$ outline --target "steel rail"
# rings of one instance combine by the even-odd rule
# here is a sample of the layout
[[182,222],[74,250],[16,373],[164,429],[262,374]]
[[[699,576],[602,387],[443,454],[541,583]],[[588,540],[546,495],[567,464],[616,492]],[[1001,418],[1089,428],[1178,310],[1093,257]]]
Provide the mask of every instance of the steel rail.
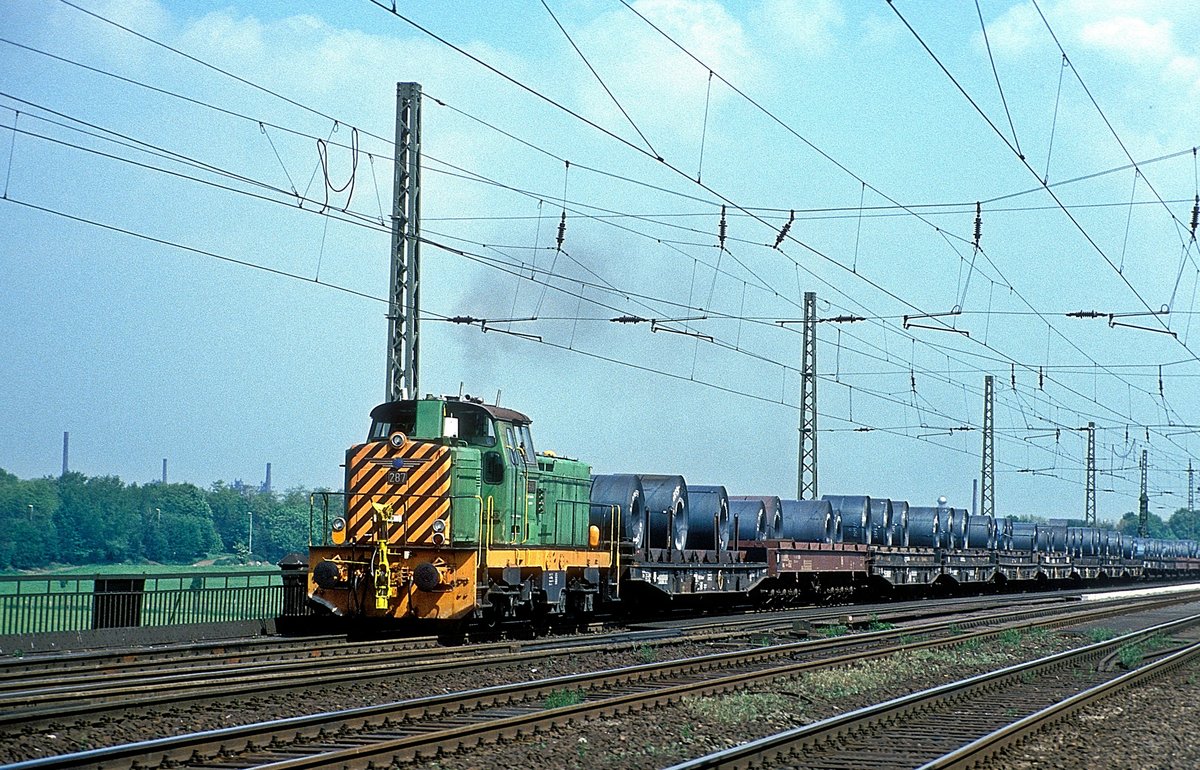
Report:
[[963,770],[985,760],[1068,717],[1077,711],[1132,687],[1139,686],[1171,673],[1200,657],[1200,641],[1190,644],[1113,679],[1071,696],[1043,709],[1013,722],[921,766],[918,770]]
[[937,704],[960,700],[973,692],[1010,686],[1040,672],[1097,658],[1108,651],[1137,640],[1200,623],[1200,615],[1192,615],[1146,628],[1110,639],[935,687],[837,715],[671,766],[668,770],[726,770],[794,763],[790,758],[805,747],[834,740],[875,725],[890,723],[898,727],[907,715],[934,708]]
[[[740,689],[751,683],[905,651],[955,645],[1000,634],[1005,626],[876,649],[861,649],[839,655],[772,666],[769,662],[781,656],[862,647],[900,636],[948,630],[964,621],[947,620],[911,627],[723,653],[495,687],[199,733],[22,762],[9,767],[13,770],[43,770],[81,766],[126,767],[185,761],[194,766],[204,756],[220,756],[221,767],[238,767],[238,760],[230,755],[304,738],[312,740],[350,730],[377,730],[453,714],[453,726],[417,725],[418,734],[378,741],[366,735],[351,742],[369,744],[285,760],[279,767],[355,766],[360,756],[378,759],[383,755],[410,758],[435,754],[438,750],[476,743],[495,736],[512,736],[552,724],[670,702],[686,695],[701,695]],[[997,614],[991,622],[1021,616],[1030,627],[1058,627],[1180,602],[1179,596],[1135,605],[1093,607],[1065,615],[1060,607]],[[520,703],[568,690],[589,693],[581,704],[548,710]],[[494,717],[459,724],[475,710],[499,708]],[[712,679],[711,672],[741,666],[741,671]],[[262,764],[255,758],[242,766]],[[671,677],[683,679],[674,683],[662,681]]]
[[[230,696],[259,692],[265,688],[288,689],[296,678],[305,686],[318,683],[337,684],[335,677],[373,678],[528,661],[530,652],[541,658],[589,652],[607,652],[643,646],[662,646],[685,641],[721,641],[790,626],[796,620],[839,622],[845,614],[809,609],[771,615],[724,618],[676,627],[660,625],[598,636],[555,638],[516,642],[500,642],[461,648],[421,648],[416,650],[382,651],[351,657],[344,655],[225,665],[194,665],[177,674],[173,668],[154,666],[149,671],[127,674],[106,671],[89,673],[73,672],[57,677],[33,677],[22,685],[0,686],[0,727],[38,719],[76,717],[114,706],[175,703],[186,699],[201,700],[214,694]],[[893,618],[944,615],[955,610],[923,606],[880,615]],[[984,609],[1013,604],[1009,597],[997,602],[965,601],[956,608]],[[1045,597],[1034,604],[1058,605],[1067,600],[1060,597]]]

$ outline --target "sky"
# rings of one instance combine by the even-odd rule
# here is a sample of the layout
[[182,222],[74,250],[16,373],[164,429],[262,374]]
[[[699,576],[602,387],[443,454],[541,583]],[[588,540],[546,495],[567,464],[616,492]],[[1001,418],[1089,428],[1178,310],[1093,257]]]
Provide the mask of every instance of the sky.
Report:
[[[340,487],[344,449],[366,435],[371,407],[384,400],[396,82],[422,84],[421,392],[476,395],[530,415],[537,447],[590,462],[595,472],[676,473],[741,494],[796,495],[803,292],[818,296],[818,491],[969,506],[981,463],[984,376],[994,376],[996,513],[1082,517],[1087,422],[1095,422],[1100,519],[1137,509],[1140,452],[1148,451],[1151,511],[1166,515],[1187,504],[1188,462],[1200,457],[1200,327],[1191,335],[1200,266],[1192,225],[1200,134],[1200,24],[1190,3],[1129,0],[949,3],[812,0],[562,0],[517,4],[332,3],[33,0],[0,4],[0,467],[25,478],[59,473],[63,431],[71,432],[71,469],[140,483],[158,478],[165,457],[171,481],[260,481],[269,461],[275,487]],[[490,320],[487,328],[446,321],[456,315]]]

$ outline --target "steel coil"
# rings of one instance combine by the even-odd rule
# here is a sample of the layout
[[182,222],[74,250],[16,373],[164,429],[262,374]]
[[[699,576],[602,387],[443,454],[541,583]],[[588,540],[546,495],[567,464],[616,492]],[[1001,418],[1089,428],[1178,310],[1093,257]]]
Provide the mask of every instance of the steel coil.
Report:
[[909,547],[910,543],[909,528],[909,504],[905,501],[898,501],[892,500],[892,520],[889,530],[891,534],[893,545],[901,547]]
[[782,514],[782,524],[776,536],[781,539],[821,543],[834,543],[837,535],[835,514],[829,502],[824,500],[781,500]]
[[843,534],[843,542],[859,544],[871,544],[871,530],[869,526],[869,513],[871,505],[871,498],[866,496],[832,496],[826,495],[821,499],[828,501],[836,512],[840,514]]
[[1039,550],[1039,525],[1033,522],[1011,521],[1011,546],[1012,550],[1035,552]]
[[871,498],[869,510],[869,524],[871,532],[871,542],[875,544],[889,546],[893,545],[891,526],[893,515],[892,503],[890,499],[880,498]]
[[676,475],[660,475],[645,474],[637,476],[643,489],[646,510],[649,520],[648,541],[651,547],[671,548],[681,550],[685,547],[689,523],[687,486],[683,477]]
[[687,488],[689,520],[687,534],[687,548],[701,550],[726,550],[730,535],[729,500],[726,487],[717,485],[692,485]]
[[967,542],[969,548],[982,548],[990,550],[996,548],[997,538],[996,534],[997,530],[995,519],[991,515],[978,514],[968,519],[967,532]]
[[643,491],[637,476],[630,474],[592,475],[589,523],[599,529],[602,542],[611,544],[615,514],[619,528],[619,540],[633,543],[635,548],[642,548],[644,543],[645,512]]
[[778,533],[782,527],[782,508],[780,498],[776,496],[731,496],[729,501],[738,500],[760,501],[763,506],[763,517],[759,529],[759,539],[776,539],[780,537]]
[[914,547],[939,547],[941,540],[941,519],[940,510],[936,507],[916,506],[908,508],[908,528],[909,544]]
[[738,544],[763,540],[767,538],[766,525],[766,509],[761,497],[728,496],[732,535]]

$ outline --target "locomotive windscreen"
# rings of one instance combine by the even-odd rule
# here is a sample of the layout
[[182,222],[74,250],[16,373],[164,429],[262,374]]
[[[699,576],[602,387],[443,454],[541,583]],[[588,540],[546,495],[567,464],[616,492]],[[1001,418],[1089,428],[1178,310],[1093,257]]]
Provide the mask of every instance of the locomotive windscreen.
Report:
[[383,440],[398,431],[410,436],[414,431],[416,416],[416,403],[411,401],[386,403],[372,410],[372,423],[368,440],[372,441]]

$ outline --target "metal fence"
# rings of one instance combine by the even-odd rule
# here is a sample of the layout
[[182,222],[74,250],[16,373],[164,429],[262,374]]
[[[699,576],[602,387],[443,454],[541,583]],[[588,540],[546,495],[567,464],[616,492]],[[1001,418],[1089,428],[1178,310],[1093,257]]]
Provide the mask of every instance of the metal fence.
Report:
[[284,612],[285,573],[277,568],[229,573],[197,572],[155,575],[52,575],[0,577],[0,635],[80,631],[105,628],[144,627],[270,619],[279,617]]

